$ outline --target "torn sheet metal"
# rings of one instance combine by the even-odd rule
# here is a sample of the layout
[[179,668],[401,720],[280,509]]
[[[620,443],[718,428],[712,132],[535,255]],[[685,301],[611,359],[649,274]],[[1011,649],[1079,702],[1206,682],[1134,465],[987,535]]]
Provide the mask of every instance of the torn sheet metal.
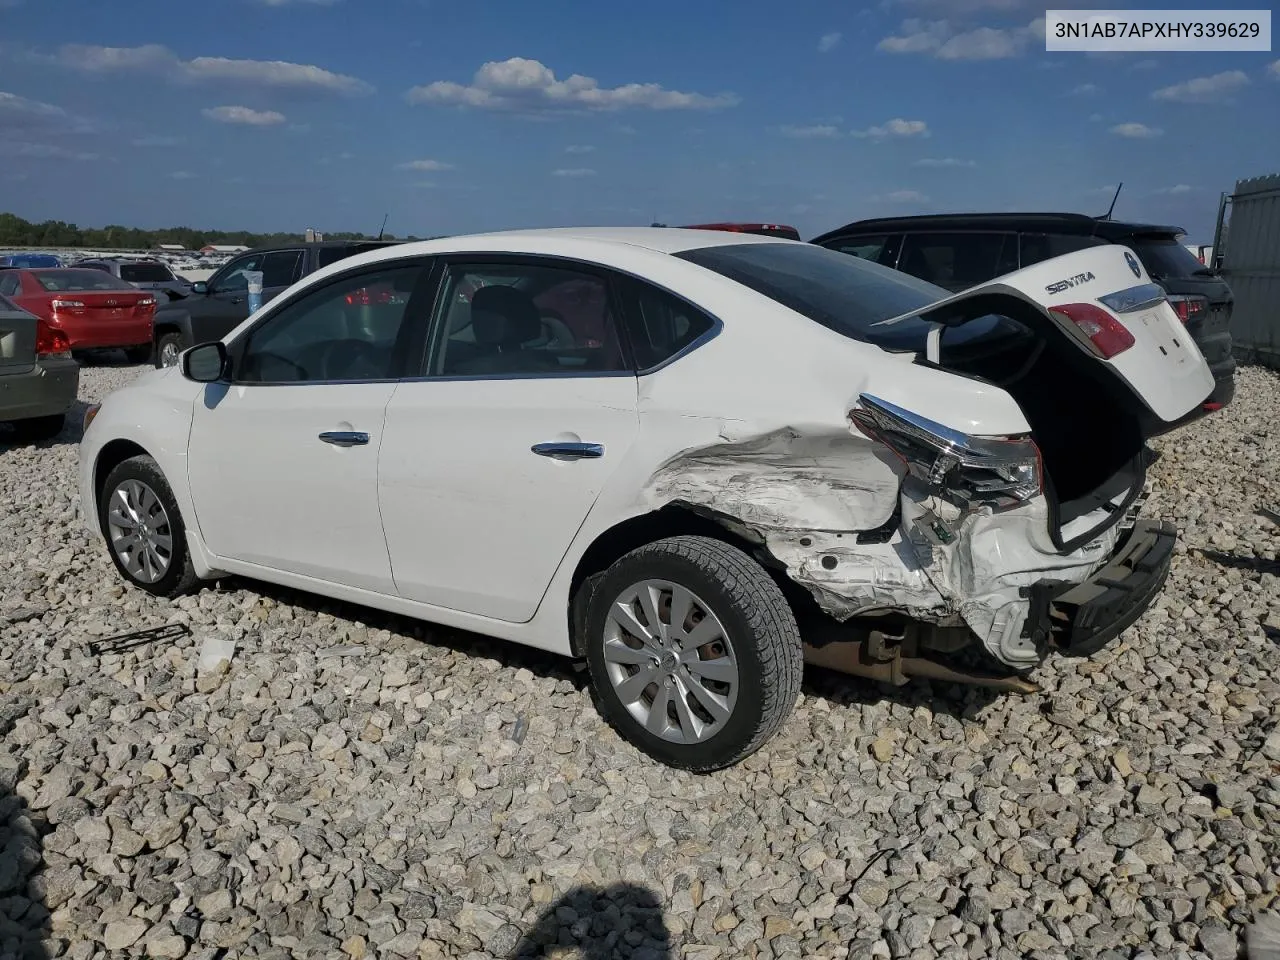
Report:
[[[687,451],[664,464],[654,476],[647,492],[653,508],[678,503],[705,511],[767,549],[793,581],[807,589],[826,613],[838,619],[895,611],[929,623],[966,623],[999,661],[1018,668],[1036,665],[1042,656],[1031,639],[1021,636],[1030,608],[1021,590],[1044,578],[1082,582],[1112,554],[1121,527],[1113,527],[1095,541],[1070,554],[1058,554],[1049,538],[1048,504],[1042,497],[995,514],[989,507],[968,512],[900,480],[905,468],[880,446],[849,432],[787,427],[756,436],[720,437],[724,442]],[[859,543],[859,533],[885,527],[901,506],[901,528],[887,532],[882,542]]]

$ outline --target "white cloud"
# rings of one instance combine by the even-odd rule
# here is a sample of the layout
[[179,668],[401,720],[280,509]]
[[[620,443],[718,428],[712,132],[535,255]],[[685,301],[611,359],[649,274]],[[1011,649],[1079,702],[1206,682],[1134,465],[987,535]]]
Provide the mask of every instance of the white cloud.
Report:
[[0,92],[0,128],[7,132],[15,130],[60,126],[67,121],[68,115],[65,110],[52,104],[30,99],[6,92]]
[[1157,137],[1161,135],[1163,131],[1137,122],[1126,122],[1111,127],[1110,131],[1116,135],[1127,138],[1141,139]]
[[593,169],[589,168],[562,168],[551,171],[553,176],[567,178],[579,178],[595,176],[597,172]]
[[1070,91],[1070,95],[1077,96],[1086,96],[1098,93],[1100,88],[1095,83],[1084,83],[1076,86]]
[[196,175],[188,171],[175,171],[169,174],[169,178],[176,180],[187,180],[194,179]]
[[830,32],[821,36],[818,42],[817,48],[820,53],[827,53],[834,49],[841,43],[843,36],[841,32]]
[[580,145],[574,144],[566,147],[564,152],[571,154],[585,154],[594,152],[595,147],[591,145]]
[[798,139],[813,139],[836,138],[841,137],[841,132],[836,126],[828,124],[814,124],[816,125],[793,126],[782,126],[779,132],[786,137]]
[[204,57],[182,60],[166,47],[154,44],[135,47],[116,47],[70,44],[60,47],[54,60],[64,66],[92,73],[127,71],[153,74],[176,82],[236,84],[290,91],[347,95],[372,94],[374,87],[354,77],[332,72],[316,66],[291,62]]
[[881,39],[876,49],[895,54],[928,54],[942,60],[981,60],[1004,59],[1021,56],[1034,41],[1044,38],[1044,18],[1038,18],[1025,26],[1005,28],[981,27],[958,32],[948,20],[925,21],[916,18],[902,22],[899,34]]
[[1191,185],[1185,184],[1175,184],[1177,185],[1155,191],[1158,193],[1163,194],[1177,195],[1189,193],[1194,189]]
[[1152,93],[1152,99],[1166,101],[1184,103],[1210,103],[1228,101],[1231,94],[1249,85],[1249,79],[1243,71],[1236,70],[1222,72],[1211,76],[1195,78],[1157,90]]
[[882,125],[869,127],[865,130],[859,130],[851,131],[852,135],[860,138],[883,139],[889,137],[928,137],[929,133],[926,122],[919,120],[908,120],[895,118]]
[[396,169],[424,172],[435,172],[453,169],[453,165],[432,159],[421,159],[398,164]]
[[682,109],[717,109],[736,105],[740,98],[730,93],[711,95],[670,90],[655,83],[631,83],[613,87],[602,87],[596,79],[578,74],[559,80],[551,69],[537,60],[515,57],[508,60],[485,62],[476,73],[470,85],[441,80],[407,91],[406,98],[410,104],[444,104],[472,108],[533,113],[564,111],[613,111],[625,109],[675,110]]
[[269,126],[276,125],[286,122],[286,117],[277,111],[259,111],[243,106],[220,106],[203,110],[202,114],[207,118],[221,123],[254,126]]
[[976,167],[976,163],[972,160],[965,160],[949,157],[943,158],[924,158],[913,161],[912,166],[920,168],[971,168]]
[[1158,61],[1153,59],[1146,59],[1135,62],[1128,68],[1133,71],[1144,71],[1154,69],[1158,66]]
[[62,146],[43,143],[28,142],[0,139],[0,155],[42,159],[82,161],[94,161],[100,159],[100,154],[74,150]]
[[1268,66],[1267,71],[1272,77],[1274,79],[1280,79],[1280,60],[1276,60]]
[[883,194],[874,195],[869,198],[872,202],[903,203],[923,203],[928,201],[928,197],[919,191],[911,189],[902,189]]

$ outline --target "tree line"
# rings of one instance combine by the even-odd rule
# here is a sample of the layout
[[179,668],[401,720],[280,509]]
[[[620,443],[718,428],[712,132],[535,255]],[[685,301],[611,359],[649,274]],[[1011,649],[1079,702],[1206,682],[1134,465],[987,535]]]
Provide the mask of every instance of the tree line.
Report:
[[[84,227],[56,220],[34,223],[10,213],[0,213],[0,247],[52,247],[110,249],[151,249],[160,244],[179,244],[188,250],[197,250],[206,245],[239,245],[254,247],[299,242],[306,238],[302,232],[257,233],[246,231],[201,230],[189,227],[174,227],[151,230],[111,224],[103,227]],[[365,240],[376,238],[362,233],[325,231],[324,239],[345,240]],[[382,239],[419,239],[412,236],[400,238],[388,233]]]

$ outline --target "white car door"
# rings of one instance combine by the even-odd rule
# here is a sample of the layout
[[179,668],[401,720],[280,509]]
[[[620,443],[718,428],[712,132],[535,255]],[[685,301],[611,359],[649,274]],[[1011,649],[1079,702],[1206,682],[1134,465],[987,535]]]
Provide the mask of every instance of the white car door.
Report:
[[415,325],[415,315],[430,312],[429,264],[419,260],[384,264],[343,274],[303,293],[270,314],[230,345],[230,382],[209,384],[194,413],[187,466],[197,522],[205,543],[217,556],[394,596],[395,592],[377,502],[377,473],[386,406],[415,344],[420,357],[424,324]]
[[379,469],[379,498],[396,586],[401,596],[450,609],[518,623],[531,619],[558,566],[608,478],[625,457],[637,434],[637,383],[617,322],[612,282],[603,274],[528,257],[505,259],[479,255],[452,259],[445,268],[424,376],[401,382],[387,407]]

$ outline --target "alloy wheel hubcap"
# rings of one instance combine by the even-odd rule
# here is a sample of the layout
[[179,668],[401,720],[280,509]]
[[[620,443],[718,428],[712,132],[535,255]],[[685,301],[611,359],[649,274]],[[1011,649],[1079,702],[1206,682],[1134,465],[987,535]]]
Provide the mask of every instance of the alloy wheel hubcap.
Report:
[[142,481],[131,479],[123,482],[114,490],[109,501],[107,522],[113,551],[130,576],[141,582],[153,583],[162,578],[169,568],[173,557],[173,534],[167,512],[154,490]]
[[177,363],[179,352],[175,344],[167,343],[162,347],[161,354],[161,359],[162,365],[166,367],[175,366]]
[[689,589],[669,581],[645,580],[623,590],[610,607],[605,626],[603,655],[610,684],[626,709],[649,733],[675,743],[688,744],[702,742],[719,732],[732,715],[740,683],[735,651],[725,629],[710,607]]

